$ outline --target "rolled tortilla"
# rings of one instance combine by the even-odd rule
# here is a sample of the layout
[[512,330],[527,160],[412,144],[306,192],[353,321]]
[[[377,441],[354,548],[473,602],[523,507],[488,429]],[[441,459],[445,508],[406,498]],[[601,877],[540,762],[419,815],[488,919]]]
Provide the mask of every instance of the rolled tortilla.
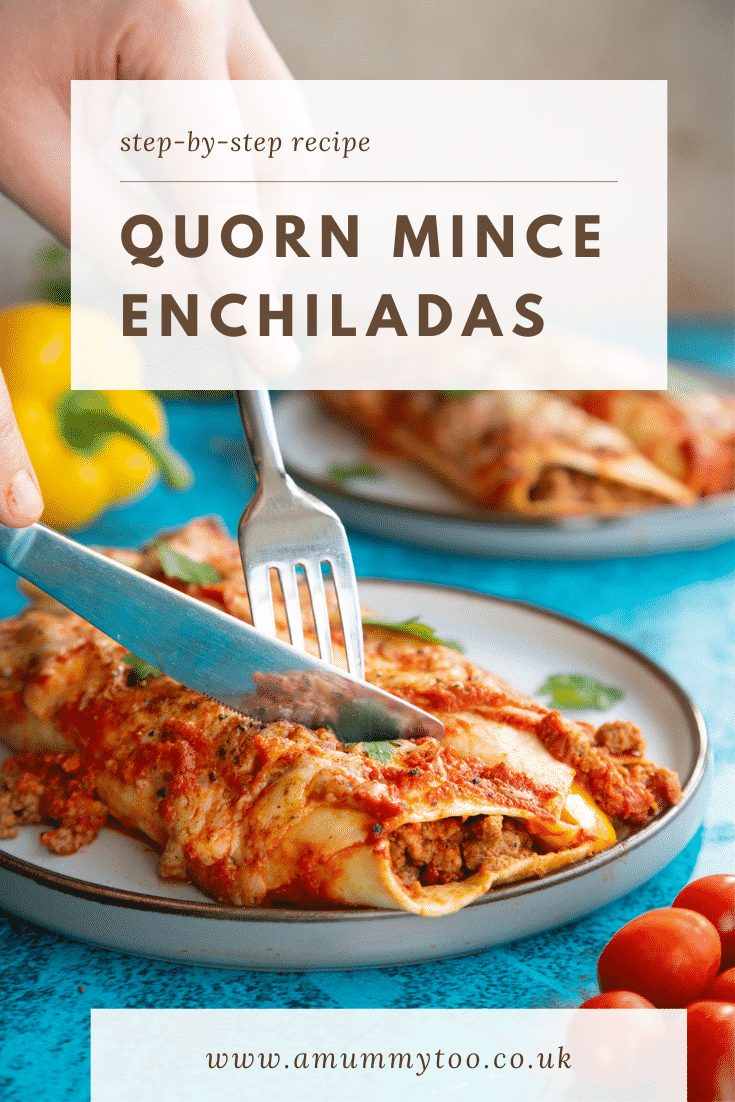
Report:
[[[617,391],[571,391],[568,396],[586,412],[609,423],[624,434],[642,454],[668,475],[680,481],[697,494],[705,496],[735,490],[735,397],[710,391],[693,379],[694,386],[666,392]],[[673,382],[686,382],[689,376],[673,374]]]
[[663,504],[689,504],[695,499],[690,489],[658,468],[634,447],[621,431],[587,414],[561,397],[533,391],[483,391],[453,394],[438,392],[320,392],[327,407],[369,438],[372,445],[418,462],[462,496],[476,505],[530,517],[548,517],[590,514],[611,516]]

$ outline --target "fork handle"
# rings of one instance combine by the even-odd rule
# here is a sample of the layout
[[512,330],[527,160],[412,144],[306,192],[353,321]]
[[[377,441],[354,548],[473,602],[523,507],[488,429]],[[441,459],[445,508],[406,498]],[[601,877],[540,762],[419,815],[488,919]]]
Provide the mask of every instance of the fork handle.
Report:
[[264,388],[255,390],[238,390],[234,392],[251,457],[259,480],[274,479],[285,480],[287,476],[277,438],[269,394]]

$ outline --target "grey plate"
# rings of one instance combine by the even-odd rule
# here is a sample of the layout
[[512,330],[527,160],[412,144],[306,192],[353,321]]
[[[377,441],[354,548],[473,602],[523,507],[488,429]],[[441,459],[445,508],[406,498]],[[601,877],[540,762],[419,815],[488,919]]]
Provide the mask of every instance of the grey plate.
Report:
[[[617,518],[572,518],[564,520],[523,520],[505,513],[476,510],[420,469],[399,460],[379,460],[379,478],[351,480],[347,485],[335,483],[328,475],[333,466],[349,466],[366,461],[366,446],[359,436],[330,417],[311,393],[303,392],[282,396],[273,410],[287,468],[300,484],[329,504],[346,524],[369,533],[399,539],[408,543],[490,558],[507,557],[530,559],[590,559],[649,554],[711,546],[732,538],[735,531],[735,493],[712,495],[690,508],[664,507]],[[727,379],[720,379],[721,388],[727,388]]]
[[[698,710],[678,684],[645,656],[611,637],[561,615],[540,608],[457,589],[391,581],[362,580],[361,599],[380,614],[403,618],[420,613],[442,637],[461,640],[469,656],[532,694],[552,672],[586,673],[625,690],[625,698],[603,718],[629,718],[644,730],[651,759],[678,771],[685,795],[681,803],[611,849],[546,878],[499,889],[454,915],[436,918],[372,909],[327,911],[266,908],[247,911],[210,902],[193,886],[164,884],[156,878],[156,855],[145,843],[109,829],[91,846],[70,858],[53,857],[38,843],[38,828],[24,827],[16,839],[0,841],[0,904],[12,913],[55,931],[104,946],[146,956],[229,967],[263,970],[320,970],[400,964],[466,953],[557,926],[591,912],[630,891],[659,871],[684,848],[702,821],[712,773],[705,728]],[[601,713],[574,713],[601,723]]]

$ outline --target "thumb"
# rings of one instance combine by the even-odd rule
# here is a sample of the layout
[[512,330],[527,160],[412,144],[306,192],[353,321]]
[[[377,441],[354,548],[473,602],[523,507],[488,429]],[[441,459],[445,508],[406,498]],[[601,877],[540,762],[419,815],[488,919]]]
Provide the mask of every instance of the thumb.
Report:
[[35,474],[17,424],[6,385],[0,376],[0,523],[13,528],[24,527],[38,520],[43,510],[43,501]]

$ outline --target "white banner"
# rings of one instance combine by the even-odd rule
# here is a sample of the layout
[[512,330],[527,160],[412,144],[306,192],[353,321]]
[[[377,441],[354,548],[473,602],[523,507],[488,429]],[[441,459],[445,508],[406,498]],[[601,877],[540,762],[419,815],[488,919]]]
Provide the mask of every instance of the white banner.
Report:
[[[72,384],[79,388],[220,389],[234,386],[491,388],[666,387],[666,82],[657,81],[124,81],[75,81],[72,86]],[[90,334],[96,314],[104,314],[140,355],[133,379],[128,358],[107,356]]]
[[458,1102],[542,1102],[565,1100],[584,1102],[684,1102],[686,1095],[686,1011],[641,1010],[374,1010],[339,1009],[195,1010],[118,1010],[92,1009],[92,1102],[270,1102],[424,1102],[432,1098]]

